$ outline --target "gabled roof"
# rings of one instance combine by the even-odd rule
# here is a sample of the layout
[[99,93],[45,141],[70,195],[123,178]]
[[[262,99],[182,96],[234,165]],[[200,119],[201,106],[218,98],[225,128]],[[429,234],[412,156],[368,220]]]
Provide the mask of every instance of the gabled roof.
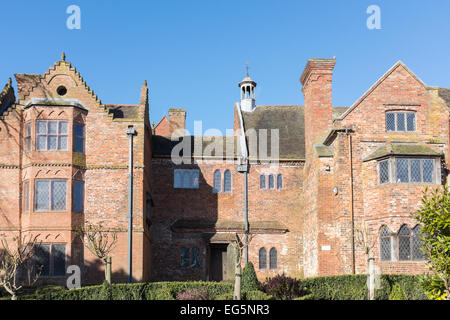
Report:
[[343,113],[339,119],[343,119],[350,113],[368,96],[387,78],[394,72],[397,68],[402,67],[417,81],[422,85],[426,88],[426,86],[423,81],[416,76],[402,61],[399,61],[392,67],[367,91],[344,113]]
[[8,81],[8,82],[0,93],[0,116],[2,116],[10,107],[14,107],[15,100],[15,96],[13,87],[12,86],[12,82],[11,77]]
[[368,161],[377,159],[392,155],[401,156],[442,156],[442,153],[435,150],[428,146],[423,144],[403,143],[394,143],[390,144],[383,144],[363,158],[363,161]]
[[439,88],[438,91],[439,96],[443,99],[449,108],[450,108],[450,89],[443,88]]

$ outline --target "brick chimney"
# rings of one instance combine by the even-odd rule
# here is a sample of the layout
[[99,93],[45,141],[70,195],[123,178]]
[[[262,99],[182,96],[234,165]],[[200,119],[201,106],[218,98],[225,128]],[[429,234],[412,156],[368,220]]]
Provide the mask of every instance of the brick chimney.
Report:
[[316,143],[320,143],[320,141],[332,126],[332,79],[333,71],[336,61],[335,59],[310,59],[306,65],[300,80],[303,87],[305,114],[305,139],[306,155],[311,154],[311,148]]
[[176,136],[180,137],[185,135],[185,130],[186,112],[184,109],[180,108],[170,108],[168,112],[169,116],[170,130],[172,136],[175,130],[179,130],[176,135]]

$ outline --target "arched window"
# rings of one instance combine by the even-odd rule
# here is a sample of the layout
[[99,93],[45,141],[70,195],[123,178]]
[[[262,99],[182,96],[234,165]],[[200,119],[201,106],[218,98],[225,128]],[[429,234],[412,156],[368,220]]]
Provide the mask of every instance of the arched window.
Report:
[[230,170],[226,170],[224,174],[224,192],[231,192],[232,188],[232,179],[231,172]]
[[392,235],[388,227],[387,226],[383,226],[381,230],[380,237],[380,257],[381,261],[391,261],[392,257],[391,249],[392,247]]
[[266,269],[267,267],[267,253],[265,248],[261,248],[259,251],[259,269]]
[[221,190],[221,174],[220,170],[217,169],[214,173],[213,190],[214,193],[219,193]]
[[420,238],[422,236],[421,232],[421,228],[418,224],[417,226],[413,228],[412,233],[413,234],[412,239],[412,254],[413,260],[424,260],[424,254],[422,250],[420,249],[424,246]]
[[270,253],[270,269],[277,269],[277,252],[276,248],[271,248]]
[[400,229],[398,233],[399,249],[399,260],[411,260],[411,233],[409,229],[406,225],[403,225]]
[[277,190],[281,190],[283,187],[283,178],[282,174],[278,174],[277,177]]
[[264,174],[261,174],[260,177],[260,189],[266,189],[266,178]]
[[275,175],[271,174],[269,176],[269,189],[274,189],[275,185],[274,187],[274,176]]

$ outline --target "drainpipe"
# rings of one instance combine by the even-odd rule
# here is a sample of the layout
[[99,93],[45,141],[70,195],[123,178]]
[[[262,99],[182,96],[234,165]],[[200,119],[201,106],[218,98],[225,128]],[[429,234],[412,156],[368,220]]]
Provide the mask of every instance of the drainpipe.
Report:
[[133,215],[132,217],[133,207],[133,138],[138,134],[132,125],[130,125],[126,131],[126,133],[129,138],[129,163],[128,186],[128,278],[127,280],[130,284],[132,280],[131,274],[132,276],[132,223]]
[[345,133],[346,133],[348,137],[349,153],[349,165],[350,187],[350,202],[351,224],[351,235],[352,241],[351,245],[352,255],[352,274],[356,274],[355,260],[355,232],[354,227],[355,229],[354,216],[354,198],[353,175],[353,170],[352,147],[352,138],[351,134],[352,130],[350,129],[345,129]]
[[248,210],[248,166],[247,159],[245,159],[245,165],[246,169],[244,173],[244,216],[245,230],[244,241],[246,245],[244,253],[244,262],[245,266],[247,264],[249,259],[248,256],[248,235],[249,231]]

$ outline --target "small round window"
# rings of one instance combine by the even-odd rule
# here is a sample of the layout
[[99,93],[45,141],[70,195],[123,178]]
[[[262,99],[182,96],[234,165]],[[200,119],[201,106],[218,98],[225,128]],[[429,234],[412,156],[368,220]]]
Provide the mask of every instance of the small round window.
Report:
[[67,88],[63,86],[59,86],[56,91],[57,91],[58,95],[62,96],[66,95],[67,91]]

